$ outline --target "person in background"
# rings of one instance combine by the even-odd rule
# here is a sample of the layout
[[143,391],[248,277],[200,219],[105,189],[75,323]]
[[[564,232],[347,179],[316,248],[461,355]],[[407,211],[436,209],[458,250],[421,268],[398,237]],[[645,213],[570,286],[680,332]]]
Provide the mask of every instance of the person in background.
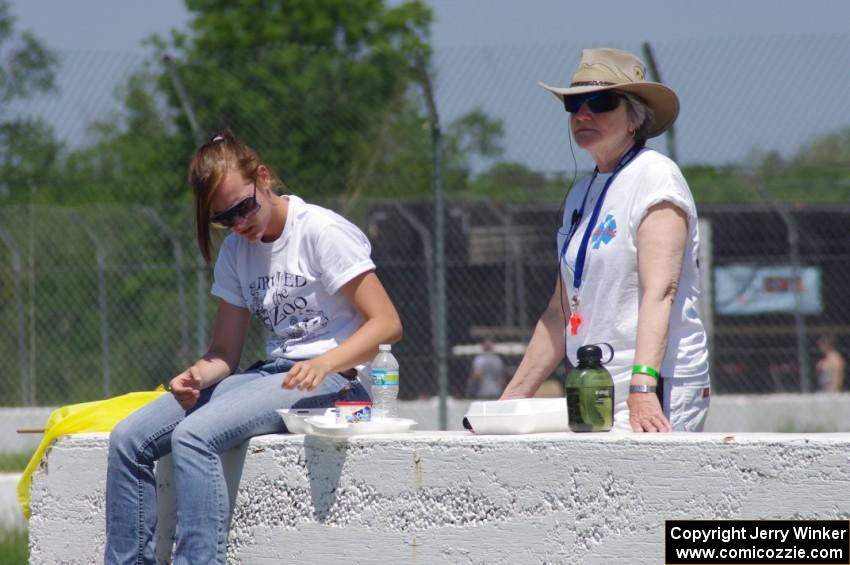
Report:
[[[119,422],[110,435],[106,489],[106,563],[154,563],[153,535],[157,513],[154,462],[170,452],[173,459],[177,517],[174,564],[225,563],[229,521],[231,509],[220,455],[254,436],[287,431],[276,409],[295,407],[333,407],[337,399],[370,400],[360,375],[381,344],[398,342],[403,331],[397,312],[375,273],[368,239],[357,227],[335,213],[294,196],[275,194],[282,184],[251,148],[226,130],[198,149],[191,162],[188,176],[193,192],[197,238],[201,253],[208,262],[212,254],[211,227],[227,228],[231,232],[221,244],[215,265],[212,293],[219,299],[211,343],[206,354],[170,380],[169,393],[158,398]],[[267,330],[266,359],[243,371],[237,370],[252,314],[257,317]]]
[[844,358],[836,348],[836,339],[834,335],[823,335],[818,339],[817,344],[822,356],[816,363],[816,371],[819,390],[826,392],[842,392],[845,368],[845,362]]
[[672,125],[679,112],[678,96],[666,85],[645,80],[645,66],[635,55],[619,49],[586,49],[568,87],[541,86],[553,93],[568,112],[570,132],[577,146],[589,153],[597,166],[591,175],[578,182],[567,195],[556,239],[559,273],[549,302],[537,324],[522,361],[501,398],[505,399],[531,397],[566,354],[574,367],[579,346],[606,343],[614,347],[613,359],[605,365],[614,377],[615,429],[643,432],[701,431],[709,408],[710,386],[706,335],[696,307],[699,292],[698,259],[699,236],[696,207],[688,185],[675,162],[644,145],[648,139],[659,135]]
[[471,371],[467,381],[466,398],[497,399],[501,395],[505,385],[505,366],[501,357],[493,351],[493,338],[487,337],[482,340],[482,351],[473,358]]

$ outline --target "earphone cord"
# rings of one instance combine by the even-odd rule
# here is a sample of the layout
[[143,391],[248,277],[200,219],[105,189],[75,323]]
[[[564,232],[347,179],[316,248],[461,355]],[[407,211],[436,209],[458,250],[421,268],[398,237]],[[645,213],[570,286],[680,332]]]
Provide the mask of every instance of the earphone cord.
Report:
[[[565,371],[569,372],[567,345],[567,335],[568,317],[566,311],[565,303],[568,298],[564,296],[565,292],[562,282],[561,263],[563,259],[560,254],[560,250],[558,250],[559,254],[558,260],[557,287],[562,314],[564,335],[564,363]],[[563,224],[563,219],[567,198],[576,181],[577,175],[577,163],[572,142],[572,136],[568,135],[570,151],[574,164],[574,176],[565,194],[560,207],[558,218],[558,230]]]

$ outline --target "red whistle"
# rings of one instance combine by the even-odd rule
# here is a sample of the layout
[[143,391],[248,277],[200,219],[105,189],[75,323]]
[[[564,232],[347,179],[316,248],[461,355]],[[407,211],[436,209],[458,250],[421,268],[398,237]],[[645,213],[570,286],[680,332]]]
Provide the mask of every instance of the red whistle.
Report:
[[572,313],[569,320],[570,330],[570,334],[574,336],[578,334],[577,333],[578,329],[582,321],[580,315],[577,313]]

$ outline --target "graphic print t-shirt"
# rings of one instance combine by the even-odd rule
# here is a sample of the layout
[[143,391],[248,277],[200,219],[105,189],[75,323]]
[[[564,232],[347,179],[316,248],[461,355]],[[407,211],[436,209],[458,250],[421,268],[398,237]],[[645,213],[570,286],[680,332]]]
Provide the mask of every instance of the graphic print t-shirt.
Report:
[[334,347],[351,335],[362,325],[363,320],[348,300],[338,292],[341,287],[358,275],[376,268],[370,257],[371,247],[366,235],[356,226],[331,210],[304,202],[301,198],[290,195],[288,212],[286,224],[280,237],[272,242],[251,242],[231,233],[222,244],[215,267],[212,294],[236,306],[249,309],[262,323],[269,332],[266,348],[268,358],[306,359],[315,357]]
[[[688,231],[679,286],[671,314],[667,349],[660,371],[663,376],[677,378],[703,378],[708,382],[708,357],[705,332],[697,312],[696,303],[700,293],[698,265],[699,236],[696,208],[687,183],[675,163],[657,151],[645,150],[620,172],[610,186],[588,241],[582,281],[578,292],[574,287],[574,272],[581,241],[590,220],[591,212],[611,174],[599,174],[589,187],[590,177],[582,180],[570,191],[565,205],[563,222],[557,236],[558,254],[562,250],[574,211],[580,210],[587,193],[583,215],[564,255],[559,257],[562,281],[570,297],[577,294],[580,302],[578,310],[582,320],[575,337],[567,331],[567,353],[573,365],[577,364],[576,352],[581,345],[608,343],[614,348],[615,357],[607,366],[616,383],[629,383],[634,360],[640,293],[637,259],[637,232],[641,222],[651,207],[667,200],[687,214]],[[603,355],[607,355],[607,348],[602,346]]]

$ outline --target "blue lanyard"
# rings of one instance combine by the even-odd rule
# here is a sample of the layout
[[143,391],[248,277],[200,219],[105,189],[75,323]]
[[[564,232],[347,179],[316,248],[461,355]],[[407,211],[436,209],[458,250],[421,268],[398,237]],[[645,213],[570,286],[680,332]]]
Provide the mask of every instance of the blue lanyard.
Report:
[[[621,170],[627,165],[645,148],[643,143],[636,143],[623,156],[607,181],[594,207],[588,224],[582,238],[576,259],[573,285],[575,289],[580,288],[587,252],[589,240],[599,216],[605,197],[610,186]],[[593,173],[584,196],[581,209],[573,212],[570,229],[561,250],[561,256],[565,258],[565,253],[583,216],[588,194],[598,173],[598,166]]]

